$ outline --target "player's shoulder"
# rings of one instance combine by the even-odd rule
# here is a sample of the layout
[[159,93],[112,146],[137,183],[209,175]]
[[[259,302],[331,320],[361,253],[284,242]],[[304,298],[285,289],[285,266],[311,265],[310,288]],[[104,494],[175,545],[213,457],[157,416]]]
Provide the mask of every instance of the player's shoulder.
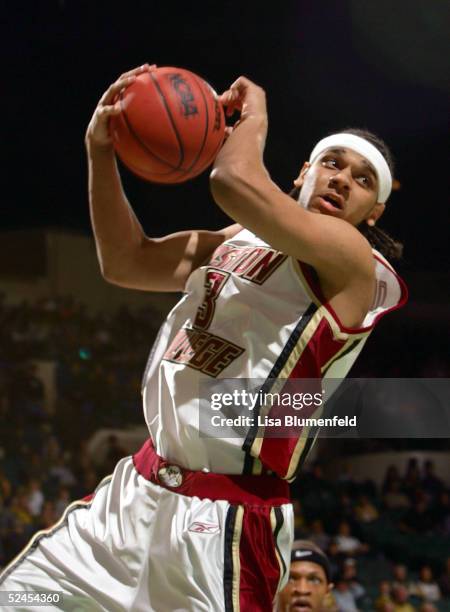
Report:
[[224,242],[233,238],[244,231],[246,231],[241,225],[236,223],[236,224],[231,225],[221,229],[216,232],[215,233],[222,237]]

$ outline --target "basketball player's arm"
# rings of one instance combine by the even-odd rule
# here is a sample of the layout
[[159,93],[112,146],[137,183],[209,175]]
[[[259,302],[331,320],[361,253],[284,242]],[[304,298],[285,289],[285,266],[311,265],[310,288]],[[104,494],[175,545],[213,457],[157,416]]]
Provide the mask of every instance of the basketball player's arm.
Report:
[[190,273],[204,262],[220,244],[240,231],[241,227],[236,224],[216,232],[197,230],[181,232],[161,238],[150,238],[146,236],[124,193],[107,124],[109,117],[120,112],[120,105],[114,103],[115,97],[120,90],[130,84],[137,74],[153,68],[147,65],[124,74],[106,91],[93,115],[86,134],[86,144],[88,160],[90,213],[101,271],[105,279],[114,284],[130,288],[152,291],[182,291]]
[[123,191],[113,150],[89,150],[89,194],[91,217],[101,271],[105,279],[112,283],[123,287],[151,291],[182,291],[190,273],[208,259],[216,248],[224,241],[232,237],[242,229],[240,225],[235,224],[218,231],[192,230],[178,232],[161,238],[151,238],[146,236]]
[[249,83],[257,99],[257,104],[242,105],[240,120],[216,158],[210,181],[213,196],[217,204],[234,220],[250,230],[275,248],[313,266],[328,288],[328,293],[337,294],[344,292],[353,294],[368,293],[361,300],[361,316],[365,314],[370,303],[374,285],[374,265],[370,246],[357,229],[347,222],[330,216],[312,213],[302,208],[290,197],[281,191],[271,179],[263,163],[263,156],[267,127],[267,117],[263,90],[244,78],[244,83]]

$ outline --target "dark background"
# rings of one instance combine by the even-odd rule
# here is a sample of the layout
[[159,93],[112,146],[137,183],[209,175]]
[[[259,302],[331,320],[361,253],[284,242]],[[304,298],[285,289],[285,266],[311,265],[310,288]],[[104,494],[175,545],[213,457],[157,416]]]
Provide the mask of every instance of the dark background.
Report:
[[[90,231],[86,192],[86,167],[82,137],[101,92],[123,71],[145,62],[184,67],[201,74],[220,92],[242,73],[267,89],[270,125],[265,160],[273,179],[286,191],[315,142],[328,132],[349,126],[368,127],[389,142],[397,162],[397,177],[403,188],[392,196],[382,225],[406,244],[405,267],[445,271],[448,262],[447,231],[448,207],[447,152],[444,146],[447,123],[447,99],[449,4],[441,0],[377,1],[368,0],[252,2],[200,2],[40,0],[4,3],[5,30],[2,37],[4,63],[3,79],[5,172],[3,182],[2,228],[55,226]],[[124,174],[126,189],[147,232],[155,235],[196,226],[215,229],[229,222],[212,202],[208,189],[208,173],[182,186],[156,187]]]

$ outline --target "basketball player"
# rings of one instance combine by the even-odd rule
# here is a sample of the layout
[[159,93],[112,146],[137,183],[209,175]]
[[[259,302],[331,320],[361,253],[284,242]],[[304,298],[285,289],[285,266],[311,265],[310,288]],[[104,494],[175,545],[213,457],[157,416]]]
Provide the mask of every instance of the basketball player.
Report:
[[[262,160],[267,124],[264,90],[242,76],[220,98],[229,111],[240,110],[240,118],[217,157],[211,176],[211,190],[216,203],[237,222],[221,231],[188,230],[160,238],[147,238],[123,191],[108,128],[108,118],[121,112],[113,99],[142,72],[155,69],[147,65],[124,74],[102,95],[86,133],[91,216],[101,270],[107,280],[121,286],[150,291],[183,291],[182,299],[169,314],[155,342],[143,380],[143,402],[150,438],[135,456],[122,459],[89,499],[71,504],[55,528],[37,535],[0,577],[1,590],[61,591],[65,598],[62,609],[125,611],[269,611],[287,579],[294,520],[287,487],[302,465],[313,440],[306,429],[289,438],[266,437],[264,428],[249,426],[239,438],[226,428],[217,436],[199,436],[199,417],[209,413],[211,404],[199,397],[203,382],[260,379],[266,392],[279,380],[345,376],[379,318],[405,301],[405,288],[389,264],[356,227],[373,227],[383,213],[393,179],[381,146],[355,134],[339,133],[318,142],[294,183],[300,191],[298,202],[286,195],[272,182]],[[264,406],[254,405],[256,415]]]
[[331,568],[327,557],[323,551],[312,542],[305,540],[299,540],[293,543],[289,575],[289,581],[279,595],[276,610],[278,612],[285,612],[306,610],[310,612],[323,612],[337,609],[332,601],[327,601],[334,586],[331,580]]

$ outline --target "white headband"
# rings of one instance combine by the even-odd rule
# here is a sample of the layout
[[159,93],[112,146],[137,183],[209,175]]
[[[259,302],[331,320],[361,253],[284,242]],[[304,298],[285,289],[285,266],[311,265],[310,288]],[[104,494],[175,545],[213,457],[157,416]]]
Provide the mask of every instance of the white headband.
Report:
[[308,162],[313,163],[321,153],[331,148],[346,147],[358,153],[367,159],[373,166],[376,172],[378,180],[378,201],[382,203],[386,202],[392,190],[392,176],[388,165],[384,157],[377,148],[364,138],[352,134],[344,133],[338,133],[327,137],[319,141],[314,148]]

